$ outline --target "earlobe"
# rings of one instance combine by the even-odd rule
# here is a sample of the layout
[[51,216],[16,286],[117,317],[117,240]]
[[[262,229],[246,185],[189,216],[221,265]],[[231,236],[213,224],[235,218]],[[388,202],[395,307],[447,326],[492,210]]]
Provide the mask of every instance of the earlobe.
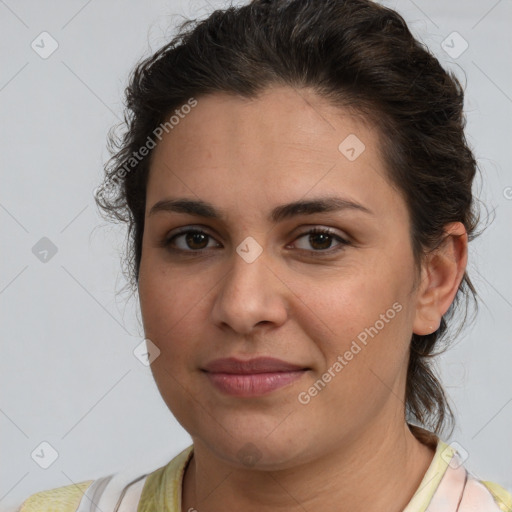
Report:
[[439,328],[442,316],[447,312],[454,299],[465,271],[467,263],[467,249],[468,241],[466,229],[460,221],[445,225],[445,237],[440,246],[427,256],[426,261],[422,266],[421,279],[416,298],[416,311],[413,326],[413,333],[420,335],[430,334]]

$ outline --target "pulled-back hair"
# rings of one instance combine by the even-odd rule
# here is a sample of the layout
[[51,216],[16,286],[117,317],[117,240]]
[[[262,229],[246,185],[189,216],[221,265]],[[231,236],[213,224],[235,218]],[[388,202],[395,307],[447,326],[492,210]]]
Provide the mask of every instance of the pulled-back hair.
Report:
[[[253,99],[270,86],[279,85],[310,89],[333,104],[350,110],[377,127],[380,135],[380,149],[390,182],[403,194],[411,219],[411,245],[418,269],[428,253],[442,244],[445,224],[460,221],[465,227],[470,241],[474,238],[478,221],[472,189],[477,164],[464,136],[463,90],[456,77],[443,69],[439,62],[411,33],[402,17],[394,11],[367,0],[255,0],[245,6],[216,10],[206,19],[185,21],[172,41],[136,66],[127,87],[124,132],[118,137],[112,130],[109,140],[112,157],[105,167],[105,182],[96,195],[97,204],[106,216],[126,223],[128,228],[128,250],[124,264],[134,290],[137,286],[142,249],[147,183],[152,153],[139,159],[141,148],[152,148],[162,126],[168,131],[171,127],[170,116],[187,111],[183,108],[205,95],[222,92]],[[446,341],[448,324],[463,301],[465,321],[469,299],[476,299],[476,291],[465,272],[455,299],[435,332],[428,335],[412,334],[405,397],[406,414],[410,420],[438,433],[449,423],[453,425],[453,414],[432,366],[432,359],[442,340]]]

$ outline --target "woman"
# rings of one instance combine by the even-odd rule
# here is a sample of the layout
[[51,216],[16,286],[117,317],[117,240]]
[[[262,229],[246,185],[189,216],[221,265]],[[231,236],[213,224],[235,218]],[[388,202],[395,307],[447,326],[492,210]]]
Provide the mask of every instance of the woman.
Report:
[[412,36],[399,14],[366,0],[255,1],[244,7],[217,11],[196,26],[183,25],[181,35],[136,68],[127,92],[127,129],[106,169],[106,180],[95,196],[104,212],[129,224],[131,275],[139,295],[151,369],[164,401],[193,439],[193,445],[150,475],[116,475],[31,496],[20,510],[132,510],[145,511],[284,510],[481,511],[511,510],[512,496],[497,484],[479,481],[464,468],[463,457],[439,438],[452,413],[429,361],[442,339],[458,304],[476,293],[466,272],[468,241],[473,238],[477,223],[471,188],[477,165],[464,137],[463,94],[460,84]]

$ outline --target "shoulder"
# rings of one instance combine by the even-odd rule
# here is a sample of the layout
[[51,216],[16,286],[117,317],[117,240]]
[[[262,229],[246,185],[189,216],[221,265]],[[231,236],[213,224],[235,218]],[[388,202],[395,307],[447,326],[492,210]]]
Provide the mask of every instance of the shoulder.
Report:
[[28,497],[21,505],[17,512],[72,512],[76,511],[80,503],[82,496],[95,480],[90,480],[79,483],[38,492]]
[[479,481],[479,483],[485,487],[493,497],[494,501],[499,507],[501,511],[508,512],[512,512],[512,494],[500,485],[496,483],[488,481]]
[[32,495],[23,502],[17,512],[110,512],[114,510],[118,512],[132,512],[137,509],[140,496],[146,480],[147,474],[139,475],[134,478],[134,471],[126,471],[99,478],[36,493]]
[[38,492],[28,497],[15,512],[95,512],[99,510],[103,512],[131,512],[142,509],[149,504],[149,510],[163,510],[163,508],[152,508],[153,503],[164,501],[169,498],[168,492],[172,492],[175,499],[179,499],[180,484],[184,468],[192,453],[192,445],[176,456],[167,464],[149,473],[140,474],[140,468],[125,468],[121,472],[95,479]]
[[[462,512],[476,510],[512,512],[512,494],[497,483],[482,480],[466,468],[463,463],[464,459],[455,448],[440,441],[440,448],[441,458],[446,466],[443,477],[430,505],[448,501],[452,500],[454,505],[458,504],[456,509]],[[437,510],[434,505],[433,510]]]
[[156,510],[167,510],[175,512],[180,510],[182,488],[184,472],[193,455],[193,444],[178,454],[168,463],[147,476],[145,485],[139,503],[138,512],[153,512]]
[[478,511],[493,512],[512,512],[512,496],[510,492],[496,483],[480,479],[463,465],[467,457],[464,453],[458,453],[461,448],[457,443],[447,444],[436,435],[415,427],[411,431],[422,442],[435,450],[433,459],[419,487],[404,512],[437,512],[449,510],[456,510],[460,512]]

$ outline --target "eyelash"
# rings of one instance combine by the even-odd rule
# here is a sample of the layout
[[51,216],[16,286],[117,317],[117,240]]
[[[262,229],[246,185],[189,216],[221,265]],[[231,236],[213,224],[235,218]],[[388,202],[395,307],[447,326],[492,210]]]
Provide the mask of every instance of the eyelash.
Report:
[[[328,256],[343,250],[345,247],[351,245],[349,241],[341,237],[328,228],[321,228],[315,227],[298,235],[294,242],[299,239],[309,235],[322,234],[329,236],[338,241],[338,245],[324,250],[317,250],[299,249],[299,251],[304,251],[315,254],[316,257]],[[173,247],[170,246],[177,238],[189,234],[203,234],[212,239],[214,238],[203,230],[191,228],[182,231],[164,239],[161,245],[171,252],[176,253],[194,255],[199,255],[216,248],[209,248],[196,250],[190,249],[186,250]]]

